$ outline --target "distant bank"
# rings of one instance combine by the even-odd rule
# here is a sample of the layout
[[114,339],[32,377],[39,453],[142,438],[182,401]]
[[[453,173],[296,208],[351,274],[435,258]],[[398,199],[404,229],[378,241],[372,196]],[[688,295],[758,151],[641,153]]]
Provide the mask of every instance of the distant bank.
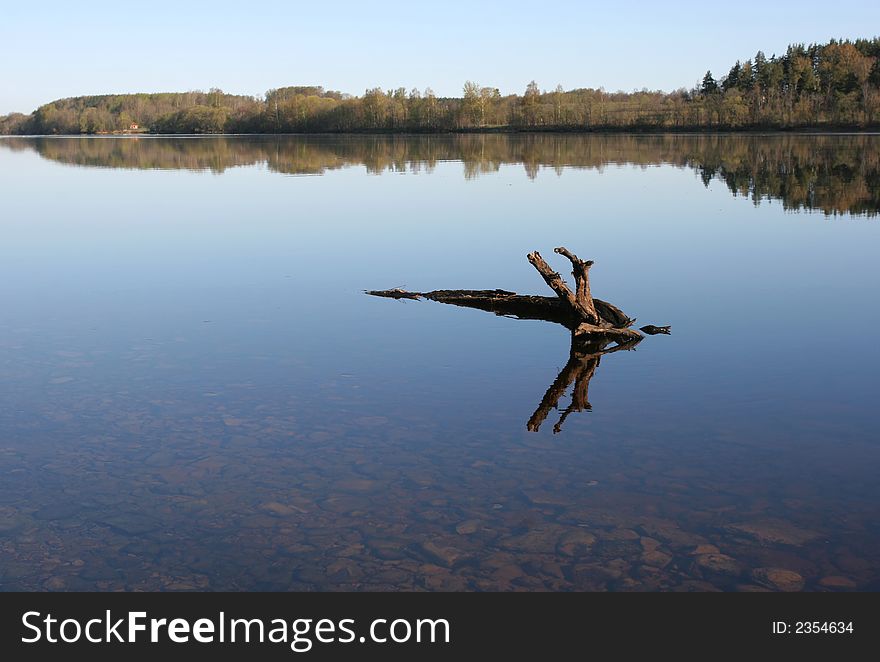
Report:
[[737,62],[719,79],[708,70],[698,85],[669,92],[656,91],[610,92],[603,89],[543,90],[532,80],[521,95],[501,95],[497,88],[466,81],[461,97],[438,97],[429,89],[368,90],[360,97],[313,86],[296,86],[270,90],[262,97],[228,94],[218,89],[180,93],[106,95],[74,97],[52,101],[28,115],[16,113],[0,117],[0,133],[42,135],[155,133],[160,134],[390,133],[507,132],[534,131],[594,132],[681,132],[731,130],[858,130],[880,127],[880,37],[787,47],[785,55],[767,57],[760,51],[751,58]]

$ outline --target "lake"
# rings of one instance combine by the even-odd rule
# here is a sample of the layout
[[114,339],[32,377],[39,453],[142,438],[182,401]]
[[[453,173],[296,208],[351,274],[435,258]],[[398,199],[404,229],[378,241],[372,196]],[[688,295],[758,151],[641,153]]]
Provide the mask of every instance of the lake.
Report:
[[[0,590],[547,590],[551,591],[880,590],[880,409],[877,405],[880,263],[880,136],[876,135],[548,135],[0,138]],[[536,249],[566,277],[571,265],[552,251],[561,245],[592,261],[591,291],[645,324],[671,325],[672,331],[592,362],[587,407],[572,407],[571,387],[531,432],[527,426],[569,358],[570,338],[565,327],[430,302],[369,297],[365,289],[493,289],[552,295],[525,255]]]

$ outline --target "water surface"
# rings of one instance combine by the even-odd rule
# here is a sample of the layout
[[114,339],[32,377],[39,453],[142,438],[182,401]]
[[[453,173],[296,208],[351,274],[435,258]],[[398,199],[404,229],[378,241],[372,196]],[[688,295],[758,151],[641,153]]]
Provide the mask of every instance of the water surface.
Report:
[[[876,391],[880,225],[880,136],[478,136],[453,137],[13,138],[0,140],[0,477],[0,588],[7,590],[259,590],[836,590],[880,588],[880,447]],[[569,357],[569,334],[560,326],[436,304],[366,297],[363,289],[495,288],[549,294],[524,256],[537,248],[562,272],[569,270],[551,251],[560,244],[594,261],[592,291],[645,323],[672,324],[674,335],[647,338],[636,350],[601,357],[589,383],[589,410],[569,413],[557,434],[553,426],[570,403],[570,390],[536,433],[525,426]]]

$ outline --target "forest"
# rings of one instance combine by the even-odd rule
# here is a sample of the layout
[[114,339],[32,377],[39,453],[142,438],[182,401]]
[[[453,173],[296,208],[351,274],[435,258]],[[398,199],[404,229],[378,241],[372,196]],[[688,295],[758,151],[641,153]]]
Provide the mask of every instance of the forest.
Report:
[[790,45],[782,56],[758,54],[733,64],[725,74],[717,76],[708,70],[698,85],[669,92],[656,91],[608,92],[603,89],[543,90],[532,80],[521,94],[501,95],[498,89],[467,80],[459,98],[437,97],[432,90],[372,88],[359,97],[315,86],[295,86],[269,90],[262,98],[230,94],[218,89],[180,93],[102,95],[60,99],[40,107],[29,115],[14,113],[0,117],[0,134],[38,135],[124,133],[134,131],[159,134],[403,132],[534,131],[669,131],[876,127],[880,121],[880,39],[832,40],[825,44]]

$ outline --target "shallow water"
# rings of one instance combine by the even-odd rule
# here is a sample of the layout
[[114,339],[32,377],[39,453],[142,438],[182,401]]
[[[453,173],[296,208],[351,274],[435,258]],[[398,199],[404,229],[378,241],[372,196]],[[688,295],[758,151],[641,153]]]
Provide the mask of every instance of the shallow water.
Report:
[[[880,136],[465,136],[458,137],[0,138],[0,590],[186,590],[827,590],[880,589],[880,415],[876,406],[880,209]],[[602,356],[589,383],[590,410],[572,411],[554,434],[572,391],[533,433],[525,426],[570,356],[568,332],[560,326],[438,304],[366,297],[363,289],[496,288],[550,294],[524,255],[536,248],[563,273],[569,271],[551,250],[561,244],[592,260],[592,291],[646,324],[672,324],[672,336],[647,337],[635,351]]]

